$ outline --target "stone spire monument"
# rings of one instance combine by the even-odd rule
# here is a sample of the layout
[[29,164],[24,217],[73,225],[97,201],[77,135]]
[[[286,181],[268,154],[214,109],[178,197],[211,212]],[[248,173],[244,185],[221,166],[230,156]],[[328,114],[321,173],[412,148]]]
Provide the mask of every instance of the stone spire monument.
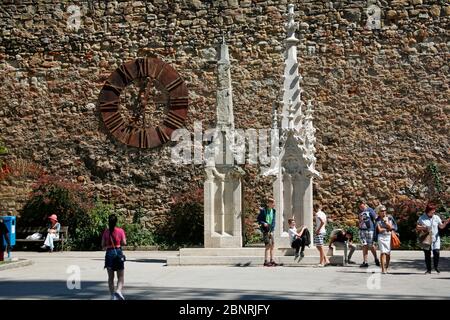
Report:
[[224,38],[220,47],[218,64],[216,104],[217,120],[217,128],[211,143],[208,147],[210,156],[206,160],[206,179],[204,183],[204,248],[242,248],[242,224],[241,220],[242,210],[242,186],[241,177],[244,171],[234,164],[233,150],[234,140],[234,123],[230,63],[228,48]]
[[[280,103],[282,107],[280,135],[280,150],[278,159],[269,172],[276,176],[273,185],[273,193],[276,203],[276,209],[278,213],[276,217],[275,243],[277,247],[289,247],[288,226],[287,219],[292,218],[296,219],[297,225],[305,225],[313,236],[313,178],[321,176],[315,169],[315,130],[313,126],[312,105],[309,101],[304,115],[305,106],[301,99],[300,81],[302,78],[298,71],[297,49],[296,45],[299,41],[295,36],[295,32],[298,28],[298,24],[294,20],[294,5],[290,4],[288,8],[287,37],[285,41],[285,66],[283,80],[282,99]],[[273,121],[272,129],[278,129],[276,121]]]

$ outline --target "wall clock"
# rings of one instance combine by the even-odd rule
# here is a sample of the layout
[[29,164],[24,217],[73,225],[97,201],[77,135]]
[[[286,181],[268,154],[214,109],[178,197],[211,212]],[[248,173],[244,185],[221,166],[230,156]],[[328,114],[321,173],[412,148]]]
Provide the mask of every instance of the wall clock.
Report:
[[160,59],[153,58],[139,58],[123,64],[112,73],[106,81],[99,95],[98,107],[103,123],[112,136],[121,142],[132,147],[145,148],[153,148],[164,144],[170,140],[172,133],[175,129],[183,127],[187,116],[188,106],[188,91],[184,81],[175,69]]

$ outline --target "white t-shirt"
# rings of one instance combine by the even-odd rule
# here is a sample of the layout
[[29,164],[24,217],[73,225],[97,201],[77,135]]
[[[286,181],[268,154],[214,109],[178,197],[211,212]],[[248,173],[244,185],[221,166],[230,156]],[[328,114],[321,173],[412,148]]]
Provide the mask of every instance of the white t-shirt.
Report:
[[291,245],[294,240],[295,240],[297,233],[298,235],[296,227],[292,227],[294,228],[289,228],[288,232],[289,234],[290,240]]
[[440,250],[440,242],[439,229],[439,225],[443,223],[442,222],[441,218],[435,214],[430,218],[424,213],[423,215],[419,217],[418,224],[424,226],[425,226],[431,231],[432,235],[432,240],[431,249],[434,250]]
[[321,226],[321,219],[324,223],[323,225],[320,229],[319,233],[324,234],[326,233],[326,229],[325,228],[327,220],[326,215],[323,211],[319,210],[316,215],[316,220],[315,218],[316,226],[315,231],[317,232],[319,229],[320,224]]

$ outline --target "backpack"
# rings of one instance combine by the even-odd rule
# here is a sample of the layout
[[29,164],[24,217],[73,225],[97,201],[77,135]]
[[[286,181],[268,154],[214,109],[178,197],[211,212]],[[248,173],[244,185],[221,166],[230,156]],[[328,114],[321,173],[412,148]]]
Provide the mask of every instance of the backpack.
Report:
[[306,228],[304,231],[303,235],[305,238],[305,244],[306,246],[310,246],[311,243],[311,239],[309,230]]

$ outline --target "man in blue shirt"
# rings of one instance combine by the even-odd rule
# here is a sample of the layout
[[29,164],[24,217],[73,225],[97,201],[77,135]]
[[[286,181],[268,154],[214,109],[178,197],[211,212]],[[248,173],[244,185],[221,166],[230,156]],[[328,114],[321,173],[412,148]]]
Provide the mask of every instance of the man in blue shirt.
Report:
[[[276,211],[274,207],[275,203],[274,198],[267,198],[267,205],[263,208],[260,209],[260,212],[257,218],[257,222],[259,223],[261,230],[263,234],[263,240],[265,244],[265,257],[264,266],[270,267],[271,266],[277,266],[278,264],[274,262],[273,257],[274,242],[274,238],[273,234],[275,226],[275,219]],[[270,260],[268,259],[270,255]]]
[[360,213],[359,211],[359,233],[363,251],[363,262],[359,267],[368,267],[368,250],[370,249],[374,257],[376,265],[380,267],[380,263],[377,257],[377,253],[375,248],[373,244],[374,239],[375,225],[375,221],[377,216],[374,210],[367,205],[365,201],[361,201],[359,204]]

